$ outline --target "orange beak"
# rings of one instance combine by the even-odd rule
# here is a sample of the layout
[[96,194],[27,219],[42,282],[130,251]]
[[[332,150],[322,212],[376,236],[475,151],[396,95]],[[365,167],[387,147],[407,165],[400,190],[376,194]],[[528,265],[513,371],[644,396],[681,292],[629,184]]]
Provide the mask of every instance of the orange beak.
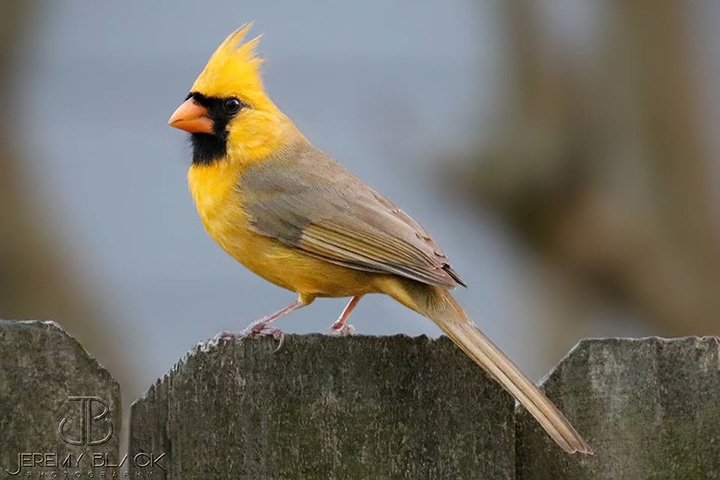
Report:
[[193,133],[202,133],[213,134],[214,124],[212,119],[208,117],[207,109],[191,98],[183,103],[172,115],[168,123],[169,126]]

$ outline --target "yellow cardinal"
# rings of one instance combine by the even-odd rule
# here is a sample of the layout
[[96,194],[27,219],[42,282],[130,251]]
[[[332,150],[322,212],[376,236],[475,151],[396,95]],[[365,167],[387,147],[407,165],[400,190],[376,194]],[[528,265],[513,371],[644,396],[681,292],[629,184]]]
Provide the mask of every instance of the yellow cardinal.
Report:
[[259,70],[262,61],[254,54],[259,38],[244,42],[249,26],[236,30],[221,44],[195,82],[185,102],[173,114],[168,124],[191,133],[193,156],[189,176],[190,188],[205,228],[226,252],[260,277],[298,294],[297,300],[281,310],[250,325],[241,335],[279,334],[269,324],[284,315],[312,303],[317,297],[352,297],[349,303],[328,333],[343,334],[351,333],[345,321],[365,294],[383,293],[432,320],[470,357],[522,403],[564,451],[592,454],[592,449],[541,391],[490,341],[466,315],[448,290],[464,283],[440,248],[417,222],[330,157],[313,146],[265,94]]

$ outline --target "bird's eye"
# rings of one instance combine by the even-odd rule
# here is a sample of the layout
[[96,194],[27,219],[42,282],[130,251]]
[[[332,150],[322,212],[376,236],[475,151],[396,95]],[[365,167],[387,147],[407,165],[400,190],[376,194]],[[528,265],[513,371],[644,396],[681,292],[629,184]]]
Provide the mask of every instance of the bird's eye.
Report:
[[238,99],[233,97],[228,99],[224,101],[223,106],[226,112],[232,114],[236,113],[241,109],[242,103]]

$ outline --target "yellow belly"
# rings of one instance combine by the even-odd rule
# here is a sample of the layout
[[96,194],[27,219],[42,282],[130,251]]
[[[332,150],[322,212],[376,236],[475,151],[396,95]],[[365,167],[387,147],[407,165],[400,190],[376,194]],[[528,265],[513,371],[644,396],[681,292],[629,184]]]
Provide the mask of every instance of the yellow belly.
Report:
[[254,273],[279,286],[298,293],[308,302],[317,297],[344,297],[378,292],[377,275],[340,266],[306,255],[271,238],[258,234],[251,230],[243,206],[242,193],[236,190],[238,171],[227,166],[213,165],[214,166],[191,167],[189,174],[190,188],[203,223],[210,236],[230,255]]

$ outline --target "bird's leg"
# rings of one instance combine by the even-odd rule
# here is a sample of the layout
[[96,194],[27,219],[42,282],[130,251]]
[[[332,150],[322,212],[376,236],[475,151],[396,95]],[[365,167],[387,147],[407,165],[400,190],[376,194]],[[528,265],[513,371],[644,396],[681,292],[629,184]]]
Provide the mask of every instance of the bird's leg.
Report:
[[282,344],[284,334],[280,328],[269,327],[269,324],[289,313],[308,305],[299,299],[280,310],[272,314],[262,318],[252,323],[244,330],[238,334],[230,332],[222,332],[215,337],[216,340],[229,340],[237,338],[242,338],[271,335]]
[[359,295],[352,298],[343,311],[338,319],[331,326],[327,333],[328,335],[345,336],[353,335],[356,332],[353,326],[346,323],[352,312],[359,302],[363,295]]

